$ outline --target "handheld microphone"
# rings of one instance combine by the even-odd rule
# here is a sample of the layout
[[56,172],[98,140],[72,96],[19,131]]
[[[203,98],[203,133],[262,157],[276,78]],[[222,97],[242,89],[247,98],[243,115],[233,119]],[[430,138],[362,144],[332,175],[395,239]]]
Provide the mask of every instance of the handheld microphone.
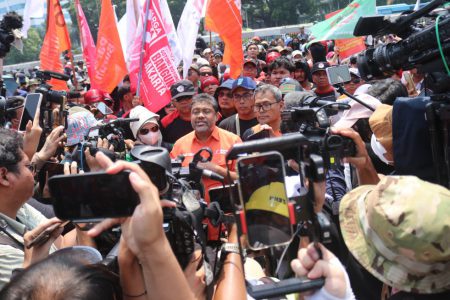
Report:
[[213,180],[222,182],[224,181],[224,177],[218,174],[217,173],[210,170],[203,169],[202,172],[202,176],[208,177],[209,178]]

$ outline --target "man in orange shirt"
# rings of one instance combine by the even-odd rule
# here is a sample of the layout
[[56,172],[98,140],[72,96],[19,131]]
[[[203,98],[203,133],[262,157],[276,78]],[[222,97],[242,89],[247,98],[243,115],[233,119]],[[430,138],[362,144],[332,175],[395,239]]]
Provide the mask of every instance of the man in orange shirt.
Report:
[[[182,154],[185,158],[181,166],[187,167],[192,160],[194,155],[203,147],[208,147],[212,150],[213,156],[211,161],[206,163],[199,162],[197,167],[212,171],[226,178],[227,176],[226,155],[228,151],[234,144],[242,142],[239,136],[215,126],[218,116],[218,105],[214,98],[207,94],[200,94],[193,97],[191,111],[191,123],[194,131],[182,137],[176,141],[171,152],[171,157],[174,158]],[[222,183],[208,178],[203,178],[204,192],[205,190],[204,198],[209,203],[209,189],[213,187],[222,186]],[[235,172],[230,172],[233,181],[237,178]],[[232,163],[230,170],[234,171],[234,163]]]

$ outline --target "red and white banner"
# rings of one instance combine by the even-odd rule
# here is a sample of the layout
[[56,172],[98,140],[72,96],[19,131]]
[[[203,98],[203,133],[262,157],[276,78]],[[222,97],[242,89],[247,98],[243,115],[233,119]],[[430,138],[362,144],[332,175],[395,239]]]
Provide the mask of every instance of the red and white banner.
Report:
[[96,51],[96,47],[88,24],[80,3],[79,0],[75,0],[75,6],[76,4],[78,22],[81,42],[83,51],[83,57],[86,63],[88,73],[90,80],[91,88],[98,89],[97,85],[95,81],[95,73]]
[[[164,21],[162,17],[159,2],[158,0],[146,0],[150,1],[148,19],[145,23],[145,13],[146,3],[142,12],[133,48],[130,66],[130,78],[132,87],[137,87],[140,65],[140,57],[142,41],[142,36],[146,36],[145,40],[142,72],[142,76],[139,93],[140,97],[146,108],[154,112],[159,110],[169,103],[171,99],[170,86],[180,79],[176,68],[174,64],[174,59],[164,26]],[[143,26],[146,23],[145,33],[143,33]]]

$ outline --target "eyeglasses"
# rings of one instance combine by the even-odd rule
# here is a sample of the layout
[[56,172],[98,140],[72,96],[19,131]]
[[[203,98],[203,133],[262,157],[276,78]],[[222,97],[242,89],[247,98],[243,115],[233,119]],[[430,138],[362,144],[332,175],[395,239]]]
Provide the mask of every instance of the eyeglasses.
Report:
[[356,84],[360,83],[361,79],[359,78],[355,78],[350,81],[346,82],[346,84],[350,84],[351,83]]
[[200,72],[200,76],[211,76],[214,74],[211,72]]
[[139,134],[142,135],[147,135],[150,131],[153,132],[158,132],[159,128],[158,126],[154,126],[150,128],[143,128],[139,130]]
[[26,164],[25,163],[25,167],[30,170],[31,173],[34,174],[35,174],[36,170],[36,166],[34,164],[30,163]]
[[229,98],[232,98],[233,96],[231,92],[220,91],[218,94],[218,97],[223,97],[225,96]]
[[272,105],[277,103],[279,102],[273,102],[271,103],[257,104],[256,103],[253,107],[254,112],[260,112],[262,107],[263,111],[267,111],[270,110]]
[[196,116],[200,115],[201,112],[204,115],[210,115],[214,113],[214,110],[208,109],[195,109],[191,111],[192,115]]
[[174,107],[173,103],[170,103],[166,105],[165,108],[173,108]]
[[251,93],[246,93],[244,94],[233,94],[233,99],[236,101],[242,101],[240,100],[248,101],[252,99],[253,98],[253,94]]

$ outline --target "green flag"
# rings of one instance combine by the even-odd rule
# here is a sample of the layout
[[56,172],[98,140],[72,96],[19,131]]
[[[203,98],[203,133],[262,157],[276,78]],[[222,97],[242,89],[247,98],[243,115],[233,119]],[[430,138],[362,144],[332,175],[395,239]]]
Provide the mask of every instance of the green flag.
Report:
[[353,32],[357,22],[361,16],[371,16],[376,15],[376,0],[355,0],[339,13],[326,20],[323,21],[316,24],[310,28],[312,41],[308,43],[326,40],[350,38],[354,37]]

